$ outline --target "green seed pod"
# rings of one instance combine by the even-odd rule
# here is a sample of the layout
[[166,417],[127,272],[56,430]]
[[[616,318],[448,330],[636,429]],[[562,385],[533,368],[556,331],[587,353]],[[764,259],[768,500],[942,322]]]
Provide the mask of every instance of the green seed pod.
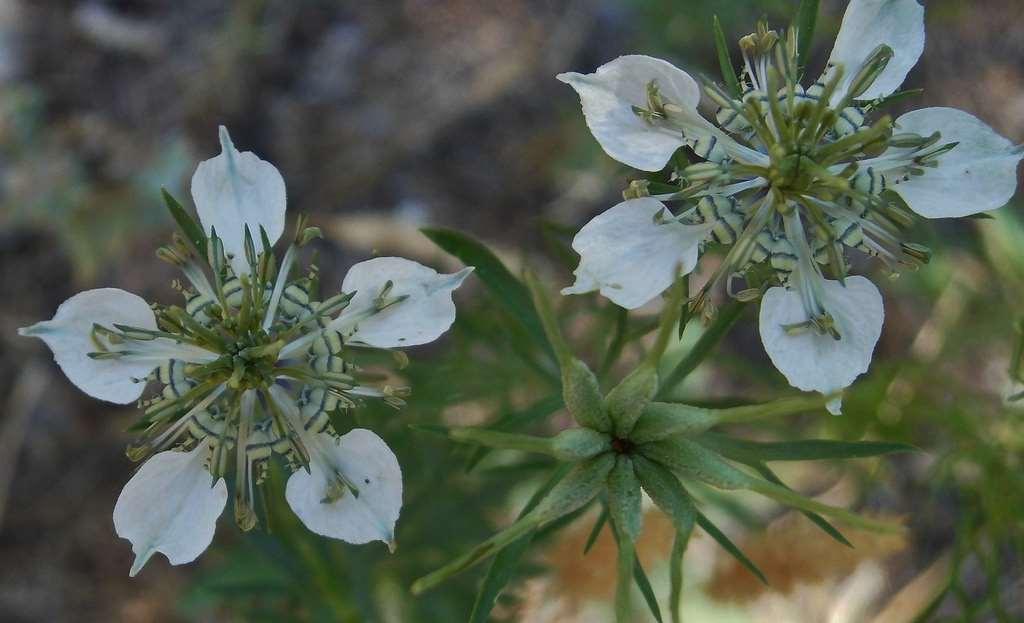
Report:
[[720,489],[739,489],[749,487],[752,478],[735,467],[715,453],[695,442],[678,437],[649,443],[641,446],[640,451],[644,456],[663,465],[681,476],[693,478]]

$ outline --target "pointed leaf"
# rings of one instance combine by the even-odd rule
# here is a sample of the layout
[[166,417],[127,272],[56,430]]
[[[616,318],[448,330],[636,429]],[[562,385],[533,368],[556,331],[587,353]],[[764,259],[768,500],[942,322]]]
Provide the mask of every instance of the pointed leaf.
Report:
[[495,254],[481,243],[460,232],[448,229],[423,228],[422,233],[446,252],[454,256],[468,266],[474,266],[476,275],[500,304],[514,317],[518,319],[541,348],[547,348],[547,342],[539,319],[531,301],[529,293],[524,284],[513,276]]
[[596,542],[608,520],[609,516],[609,512],[607,504],[602,504],[602,509],[599,516],[596,520],[589,534],[583,550],[584,556],[588,553]]
[[696,368],[712,351],[737,320],[745,309],[745,304],[737,301],[732,301],[720,309],[714,321],[704,332],[690,351],[675,367],[670,373],[663,378],[656,398],[664,398]]
[[738,100],[742,95],[742,90],[737,77],[735,68],[731,59],[726,38],[719,19],[716,14],[713,19],[713,30],[717,56],[722,75],[730,95]]
[[736,460],[779,461],[793,461],[862,458],[901,452],[915,452],[920,450],[908,444],[893,442],[869,441],[805,440],[787,442],[757,442],[736,439],[713,433],[706,433],[698,438],[701,444]]
[[[470,617],[470,623],[485,623],[497,600],[514,573],[520,561],[532,542],[534,534],[530,533],[522,537],[497,554],[489,566],[485,577],[478,592]],[[570,464],[563,464],[558,467],[547,481],[535,492],[519,515],[520,519],[532,511],[554,486],[564,478],[571,468]]]
[[669,601],[673,623],[682,623],[681,612],[683,575],[683,559],[688,542],[692,534],[692,523],[691,528],[688,532],[677,532],[673,544],[670,560],[670,594]]
[[191,242],[201,257],[206,257],[207,253],[206,244],[207,240],[202,228],[183,207],[165,188],[161,188],[161,193],[165,204],[172,217],[181,229],[186,238]]
[[812,43],[819,10],[819,0],[801,0],[797,13],[795,24],[797,29],[798,43],[798,67],[803,68],[806,64]]
[[[815,512],[801,510],[800,512],[832,538],[842,544],[852,548],[853,546],[845,537],[842,533],[823,517]],[[785,483],[764,463],[756,462],[750,464],[752,468],[759,472],[767,480],[777,485],[786,487]]]
[[648,607],[655,619],[659,623],[663,623],[663,620],[658,602],[649,579],[641,564],[638,556],[634,556],[634,579],[642,594]]
[[697,511],[697,523],[703,529],[722,547],[742,565],[763,583],[767,585],[769,584],[763,572],[723,533],[703,514]]

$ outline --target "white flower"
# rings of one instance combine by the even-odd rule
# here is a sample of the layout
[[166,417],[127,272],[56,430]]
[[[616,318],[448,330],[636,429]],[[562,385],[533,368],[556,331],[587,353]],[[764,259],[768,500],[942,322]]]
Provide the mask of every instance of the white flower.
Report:
[[162,552],[173,565],[192,561],[209,545],[229,494],[225,476],[233,469],[235,520],[246,531],[260,522],[253,500],[271,459],[277,454],[293,470],[285,494],[296,515],[314,532],[353,543],[381,540],[393,547],[395,526],[402,503],[401,472],[396,458],[384,441],[368,430],[356,429],[339,436],[331,422],[369,398],[400,407],[406,389],[364,385],[352,344],[376,348],[421,345],[437,339],[454,323],[456,310],[451,296],[472,268],[448,276],[404,258],[377,258],[354,265],[342,283],[343,293],[319,301],[316,272],[293,271],[301,242],[311,237],[299,230],[276,269],[263,239],[272,245],[284,231],[285,191],[278,169],[249,152],[239,153],[221,127],[222,154],[198,165],[191,189],[206,239],[188,243],[181,237],[157,254],[182,269],[186,281],[184,306],[151,306],[134,294],[110,288],[81,292],[62,304],[53,318],[19,331],[45,340],[68,379],[92,397],[124,404],[140,399],[149,381],[158,381],[161,391],[145,404],[141,427],[148,432],[128,453],[134,460],[148,459],[124,487],[113,512],[116,534],[131,541],[136,557],[130,573],[134,576],[154,553]]
[[[712,242],[732,246],[721,267],[694,302],[699,306],[714,283],[734,274],[755,278],[747,269],[763,262],[774,268],[774,277],[760,286],[765,293],[761,313],[761,336],[771,360],[796,388],[832,393],[845,387],[867,368],[882,326],[883,312],[877,290],[861,278],[847,277],[846,249],[854,248],[880,258],[890,269],[927,262],[929,251],[902,239],[911,215],[888,191],[896,194],[914,213],[931,218],[964,216],[1002,207],[1014,193],[1022,151],[968,113],[948,108],[928,108],[907,113],[894,121],[874,114],[897,89],[922,52],[924,43],[923,7],[915,0],[851,0],[835,46],[820,80],[806,87],[784,77],[799,75],[793,42],[762,25],[740,41],[744,61],[739,98],[708,82],[704,90],[720,107],[713,125],[696,110],[701,95],[694,78],[664,61],[644,56],[621,56],[590,74],[559,74],[578,92],[590,131],[610,156],[640,170],[661,171],[679,147],[688,146],[700,160],[672,171],[673,191],[619,204],[592,220],[578,233],[573,246],[582,255],[575,282],[565,293],[600,292],[621,306],[635,309],[665,289],[678,266],[691,271],[694,252]],[[675,213],[665,204],[681,201]]]

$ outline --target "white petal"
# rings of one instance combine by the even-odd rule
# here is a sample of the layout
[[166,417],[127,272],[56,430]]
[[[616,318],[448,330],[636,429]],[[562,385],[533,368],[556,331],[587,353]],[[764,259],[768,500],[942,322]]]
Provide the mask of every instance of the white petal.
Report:
[[817,391],[827,395],[849,386],[857,376],[867,371],[875,345],[879,339],[884,318],[884,310],[881,296],[877,288],[867,279],[861,276],[846,277],[846,288],[838,281],[824,280],[824,305],[835,321],[842,339],[836,340],[829,336],[810,331],[795,335],[786,334],[782,326],[804,322],[807,318],[799,293],[791,289],[775,287],[768,290],[761,301],[759,325],[762,342],[772,362],[794,387],[806,391]]
[[341,324],[373,307],[382,290],[389,281],[393,284],[386,298],[408,297],[378,312],[358,320],[357,329],[350,339],[381,348],[412,346],[432,342],[443,334],[455,320],[456,310],[452,295],[473,269],[469,267],[452,274],[443,274],[413,261],[396,257],[380,257],[355,264],[348,272],[343,280],[342,291],[348,293],[357,292],[339,319]]
[[710,230],[707,226],[688,226],[674,221],[655,223],[655,216],[664,209],[668,218],[672,218],[661,201],[648,197],[623,201],[594,218],[582,228],[573,241],[573,248],[581,255],[581,261],[575,272],[576,280],[574,285],[562,290],[562,294],[579,294],[599,289],[602,294],[621,307],[632,309],[642,306],[670,286],[679,273],[686,274],[693,270],[698,260],[698,246]]
[[928,136],[937,131],[941,133],[941,140],[936,146],[958,141],[957,147],[939,157],[937,168],[923,167],[924,175],[911,177],[907,180],[889,186],[902,197],[915,212],[929,218],[960,217],[1001,207],[1009,201],[1015,192],[1017,184],[1017,166],[1023,155],[1011,142],[997,134],[983,122],[966,112],[951,108],[934,107],[917,110],[903,115],[896,121],[898,132],[908,132]]
[[920,57],[924,47],[925,36],[924,23],[924,8],[915,0],[850,0],[834,47],[829,62],[842,65],[844,72],[842,81],[835,93],[844,94],[855,75],[876,47],[882,44],[888,45],[893,51],[893,58],[871,86],[858,99],[869,100],[889,94],[897,90]]
[[[318,458],[312,458],[309,472],[300,468],[289,478],[286,488],[286,498],[293,511],[310,530],[318,534],[357,544],[380,540],[392,545],[394,538],[394,529],[402,504],[402,475],[397,459],[385,442],[373,432],[363,429],[355,429],[338,439],[324,433],[318,434]],[[358,497],[349,491],[333,502],[325,501],[333,472],[339,473],[359,491]]]
[[136,557],[130,572],[133,577],[156,551],[163,552],[171,564],[177,565],[193,561],[209,546],[215,533],[216,521],[222,512],[227,499],[227,485],[222,477],[211,487],[211,476],[205,465],[209,452],[209,444],[201,444],[190,452],[166,451],[152,456],[126,484],[115,505],[113,516],[116,533],[131,542]]
[[157,329],[155,317],[145,300],[131,293],[116,288],[101,288],[78,293],[61,304],[53,318],[19,330],[20,335],[40,338],[49,346],[57,363],[71,382],[92,397],[120,404],[127,404],[137,400],[145,389],[145,382],[135,383],[132,378],[145,378],[155,366],[151,363],[133,362],[113,359],[95,360],[88,357],[88,353],[99,351],[91,337],[94,323],[111,329],[114,323],[146,329]]
[[618,161],[641,170],[658,171],[663,168],[676,149],[685,144],[681,133],[649,124],[637,116],[631,106],[647,107],[647,85],[654,79],[665,99],[683,108],[695,111],[700,99],[700,89],[695,80],[685,72],[662,60],[642,55],[621,56],[599,67],[594,74],[562,73],[557,78],[573,87],[580,96],[583,110],[589,129],[608,155]]
[[232,266],[237,274],[249,273],[249,269],[244,252],[244,229],[247,224],[259,250],[260,226],[264,228],[271,243],[275,243],[284,230],[286,205],[285,183],[277,168],[250,152],[239,152],[234,146],[226,129],[220,126],[221,154],[199,164],[192,178],[191,190],[199,218],[207,235],[214,229],[223,242],[225,252],[233,255]]

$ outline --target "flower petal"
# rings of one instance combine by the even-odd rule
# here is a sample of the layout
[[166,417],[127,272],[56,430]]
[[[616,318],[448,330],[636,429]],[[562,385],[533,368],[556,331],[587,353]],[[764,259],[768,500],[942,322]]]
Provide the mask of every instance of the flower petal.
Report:
[[876,47],[882,44],[888,45],[893,51],[893,57],[875,81],[858,99],[869,100],[890,94],[898,89],[909,72],[916,64],[922,53],[925,39],[924,20],[924,8],[915,0],[852,0],[847,7],[829,63],[843,66],[843,79],[836,91],[838,97],[845,93],[855,75]]
[[188,563],[198,557],[211,543],[215,532],[216,521],[222,512],[227,500],[227,485],[222,477],[211,488],[211,475],[205,465],[211,447],[203,442],[190,452],[170,451],[161,452],[150,458],[126,484],[115,505],[113,516],[116,533],[131,542],[136,557],[130,572],[133,577],[156,551],[162,552],[173,565]]
[[1009,201],[1015,192],[1017,184],[1017,167],[1023,153],[1008,140],[997,134],[986,124],[969,113],[952,108],[935,107],[916,110],[902,115],[896,122],[898,132],[907,132],[927,136],[936,131],[941,132],[941,140],[936,146],[957,142],[956,147],[939,157],[937,167],[923,167],[924,174],[890,184],[891,188],[900,195],[915,212],[928,218],[960,217],[1001,207]]
[[[323,433],[318,434],[319,459],[315,456],[311,459],[309,472],[303,469],[296,470],[289,479],[286,488],[286,499],[293,510],[307,528],[318,534],[357,544],[380,540],[392,546],[394,539],[394,529],[402,504],[402,475],[397,459],[385,442],[373,432],[363,429],[355,429],[339,438]],[[358,491],[358,496],[347,490],[333,502],[328,500],[334,472],[339,474]]]
[[382,348],[412,346],[432,342],[443,334],[455,320],[456,310],[452,295],[474,268],[469,267],[452,274],[443,274],[413,261],[396,257],[380,257],[355,264],[348,272],[343,280],[342,291],[357,293],[337,321],[343,324],[375,307],[375,301],[390,281],[391,285],[386,298],[406,297],[382,310],[359,320],[355,331],[349,339]]
[[631,55],[620,57],[599,67],[594,74],[562,73],[557,78],[573,87],[580,96],[584,114],[589,128],[608,155],[618,161],[638,169],[649,171],[660,171],[675,151],[685,143],[680,132],[649,124],[633,113],[633,106],[647,108],[647,86],[653,80],[657,82],[661,93],[667,100],[683,108],[695,111],[700,99],[700,89],[695,80],[685,72],[663,60],[641,55]]
[[90,396],[118,404],[127,404],[137,400],[145,389],[145,383],[132,380],[145,378],[155,366],[151,363],[134,362],[116,359],[91,359],[87,354],[100,350],[92,339],[93,324],[99,324],[110,329],[114,323],[146,329],[157,329],[155,317],[147,302],[134,294],[116,288],[101,288],[78,293],[61,304],[53,318],[19,330],[20,335],[41,338],[52,351],[56,361],[70,381]]
[[823,284],[824,296],[823,304],[832,316],[841,336],[839,340],[810,331],[795,335],[788,334],[782,326],[805,322],[807,318],[799,293],[792,289],[773,287],[766,292],[761,302],[759,324],[762,341],[771,360],[792,386],[805,391],[816,391],[827,394],[843,389],[852,383],[854,379],[868,369],[875,345],[879,339],[884,318],[884,310],[881,296],[877,288],[867,279],[861,276],[846,277],[845,288],[839,281],[825,280]]
[[231,264],[237,274],[249,274],[249,268],[244,251],[244,229],[247,224],[254,239],[259,246],[260,226],[264,228],[271,243],[276,242],[285,228],[286,194],[284,181],[277,168],[250,152],[239,152],[234,146],[226,129],[222,125],[219,130],[222,153],[199,164],[192,178],[191,190],[199,218],[207,235],[213,228],[222,240],[226,254],[234,255]]
[[602,294],[621,307],[632,309],[642,306],[670,286],[681,271],[683,275],[693,270],[698,260],[698,246],[710,230],[708,226],[688,226],[673,220],[661,223],[656,222],[656,214],[667,209],[659,200],[648,197],[623,201],[594,218],[583,227],[573,240],[573,247],[581,256],[580,264],[575,271],[576,281],[574,285],[562,290],[562,294],[580,294],[599,289]]

